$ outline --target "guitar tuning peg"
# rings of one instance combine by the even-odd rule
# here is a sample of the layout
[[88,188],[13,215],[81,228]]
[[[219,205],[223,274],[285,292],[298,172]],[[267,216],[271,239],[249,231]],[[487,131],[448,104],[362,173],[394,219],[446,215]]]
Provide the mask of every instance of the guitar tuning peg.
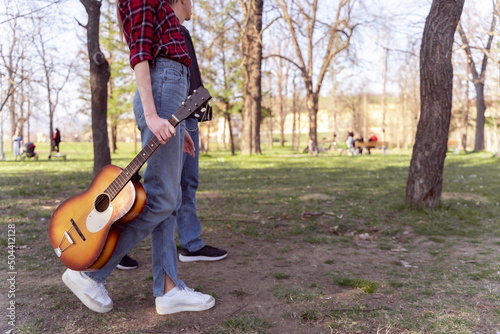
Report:
[[197,92],[197,90],[195,90],[192,92],[196,94]]
[[187,98],[187,100],[190,100],[191,99],[191,95],[190,94]]
[[196,113],[193,115],[197,118],[201,117],[200,116],[200,115]]
[[205,106],[204,108],[201,109],[201,112],[205,112],[206,110]]
[[182,102],[183,107],[185,104],[185,102]]
[[198,106],[197,102],[196,104],[195,102],[195,106]]

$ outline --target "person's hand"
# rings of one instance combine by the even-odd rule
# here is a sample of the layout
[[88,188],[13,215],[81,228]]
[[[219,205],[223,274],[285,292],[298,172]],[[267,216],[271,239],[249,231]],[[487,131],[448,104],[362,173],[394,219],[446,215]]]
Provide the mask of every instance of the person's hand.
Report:
[[187,130],[185,133],[185,135],[183,147],[183,152],[188,154],[193,157],[195,157],[195,150],[194,143],[191,137],[188,132]]
[[155,113],[150,116],[145,116],[146,122],[148,127],[156,137],[157,137],[161,144],[165,144],[176,132],[175,126],[174,128],[169,121],[160,117]]

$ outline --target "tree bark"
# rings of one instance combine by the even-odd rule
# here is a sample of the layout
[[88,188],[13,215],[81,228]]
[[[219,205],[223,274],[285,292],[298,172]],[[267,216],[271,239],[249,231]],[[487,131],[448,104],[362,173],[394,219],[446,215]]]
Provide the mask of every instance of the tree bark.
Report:
[[419,120],[406,189],[406,202],[413,207],[421,205],[432,210],[439,203],[442,191],[444,161],[446,156],[448,135],[451,115],[453,82],[452,51],[455,31],[463,9],[464,0],[434,0],[425,24],[420,53],[420,77],[421,115]]
[[[467,148],[467,137],[468,133],[469,117],[469,83],[470,82],[466,81],[465,98],[465,109],[463,117],[462,140],[462,147],[465,152]],[[469,78],[469,73],[470,69],[468,65],[467,67],[467,78]]]
[[107,84],[110,77],[110,69],[109,64],[99,46],[99,26],[101,1],[93,0],[80,0],[84,6],[88,14],[87,33],[87,44],[90,63],[91,104],[92,112],[92,125],[94,158],[94,163],[93,174],[95,175],[99,172],[101,168],[111,163],[108,133],[107,126]]
[[242,45],[244,58],[243,62],[245,71],[244,86],[243,126],[242,131],[241,149],[243,154],[261,154],[260,141],[261,105],[261,80],[262,46],[261,36],[262,26],[263,0],[248,0],[244,2],[241,0],[240,2],[246,18],[243,35]]

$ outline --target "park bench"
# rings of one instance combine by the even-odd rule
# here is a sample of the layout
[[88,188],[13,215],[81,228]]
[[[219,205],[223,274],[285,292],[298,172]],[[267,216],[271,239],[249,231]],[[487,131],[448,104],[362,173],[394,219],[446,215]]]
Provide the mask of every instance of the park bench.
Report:
[[459,144],[458,140],[448,140],[447,144],[447,148],[450,149],[452,148],[455,155],[459,153]]
[[386,155],[387,153],[388,155],[388,142],[378,141],[367,141],[363,142],[356,142],[356,148],[364,148],[365,150],[372,149],[382,149]]

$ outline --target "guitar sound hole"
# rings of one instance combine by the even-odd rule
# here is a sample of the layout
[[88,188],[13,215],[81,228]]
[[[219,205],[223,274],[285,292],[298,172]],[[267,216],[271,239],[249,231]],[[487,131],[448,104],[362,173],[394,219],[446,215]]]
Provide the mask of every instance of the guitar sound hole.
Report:
[[103,193],[103,194],[98,195],[98,196],[96,199],[94,204],[96,211],[101,212],[102,212],[106,211],[109,206],[110,202],[109,197],[108,195]]

